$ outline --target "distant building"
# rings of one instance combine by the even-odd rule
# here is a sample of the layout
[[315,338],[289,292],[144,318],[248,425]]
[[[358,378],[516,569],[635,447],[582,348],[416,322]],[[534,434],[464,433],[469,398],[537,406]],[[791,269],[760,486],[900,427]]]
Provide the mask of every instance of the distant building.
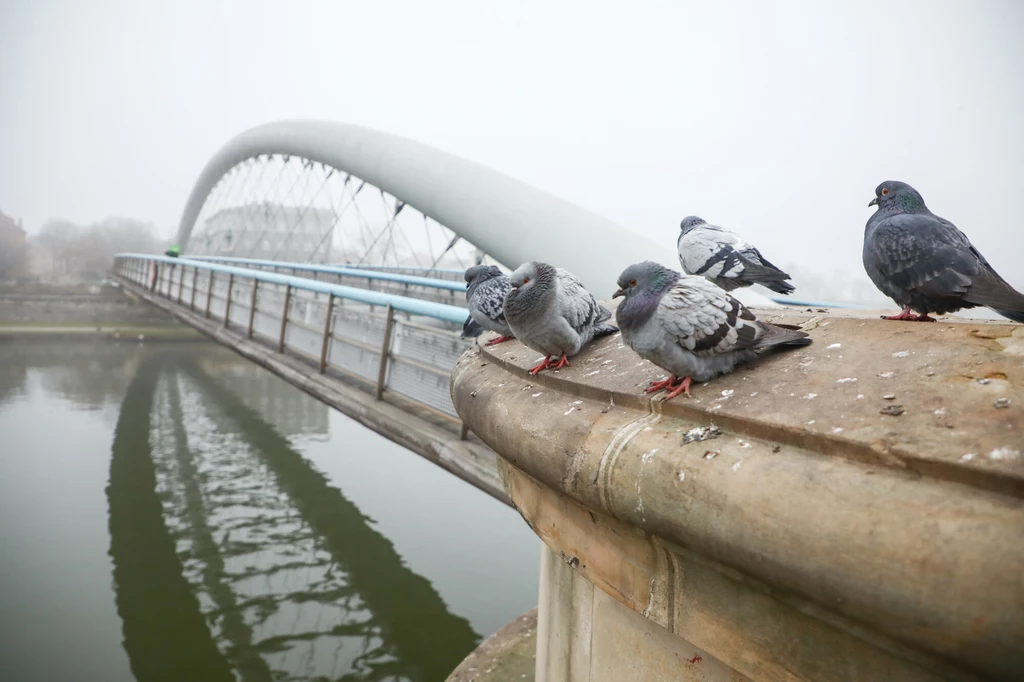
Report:
[[27,233],[23,230],[21,220],[7,215],[0,211],[0,280],[11,280],[28,275],[28,248]]
[[207,218],[199,231],[191,237],[186,251],[198,255],[216,255],[301,262],[326,260],[330,252],[337,215],[333,209],[293,206],[264,202],[232,207],[220,210]]

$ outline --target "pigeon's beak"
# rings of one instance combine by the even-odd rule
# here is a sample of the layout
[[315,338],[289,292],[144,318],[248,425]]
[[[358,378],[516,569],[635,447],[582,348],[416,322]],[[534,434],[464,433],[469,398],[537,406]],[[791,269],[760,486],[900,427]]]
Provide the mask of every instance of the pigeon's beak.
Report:
[[870,201],[868,205],[869,207],[874,206],[878,206],[879,202],[879,201],[877,197]]
[[620,288],[615,291],[612,297],[613,299],[616,298],[621,297],[625,295],[625,291],[624,290]]

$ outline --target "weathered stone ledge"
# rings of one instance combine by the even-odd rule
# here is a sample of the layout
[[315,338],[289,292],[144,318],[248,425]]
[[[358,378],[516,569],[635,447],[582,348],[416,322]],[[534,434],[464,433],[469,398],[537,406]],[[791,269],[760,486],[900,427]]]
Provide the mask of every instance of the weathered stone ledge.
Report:
[[[747,649],[729,648],[742,636],[725,637],[708,629],[712,615],[696,620],[687,617],[687,566],[714,566],[803,616],[809,613],[823,628],[846,633],[850,646],[829,649],[833,670],[865,655],[858,641],[923,673],[919,679],[1013,679],[1024,666],[1024,457],[1024,326],[959,319],[932,324],[896,323],[847,315],[765,311],[776,321],[810,327],[816,343],[805,349],[778,354],[693,390],[694,398],[663,403],[642,395],[643,386],[664,374],[623,347],[617,335],[598,342],[575,359],[573,368],[532,378],[526,371],[537,355],[516,342],[469,351],[453,373],[453,399],[462,419],[505,460],[506,490],[535,531],[579,573],[624,604],[724,660],[739,672],[809,668],[815,657],[793,642],[789,662],[749,641]],[[566,528],[570,502],[589,512],[593,527],[619,521],[617,549],[586,551],[587,528]],[[714,423],[721,435],[708,440],[683,441]],[[837,675],[806,679],[868,679]],[[744,664],[742,650],[758,652]],[[541,504],[544,488],[556,496]],[[781,675],[753,679],[795,679]]]

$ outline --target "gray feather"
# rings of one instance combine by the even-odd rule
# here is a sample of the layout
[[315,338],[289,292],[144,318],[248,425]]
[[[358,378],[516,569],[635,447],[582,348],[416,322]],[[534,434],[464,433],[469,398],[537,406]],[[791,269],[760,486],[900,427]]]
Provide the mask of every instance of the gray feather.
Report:
[[505,318],[504,311],[504,298],[511,289],[510,280],[496,266],[481,266],[468,268],[464,276],[468,284],[466,296],[471,318],[479,326],[504,336],[511,336],[512,332]]
[[472,316],[467,316],[463,326],[463,329],[460,335],[460,338],[476,338],[486,330],[473,319]]
[[879,207],[866,223],[862,255],[865,271],[876,286],[899,305],[924,313],[942,314],[978,306],[988,306],[1003,316],[1024,323],[1024,296],[999,276],[983,256],[954,224],[932,213],[919,193],[905,182],[889,181],[876,187],[876,201]]
[[686,274],[705,277],[727,291],[756,284],[760,284],[778,293],[787,294],[794,292],[794,288],[787,280],[791,277],[763,257],[759,251],[736,233],[708,224],[703,219],[690,215],[682,221],[680,234],[677,240],[677,249],[681,267]]
[[642,357],[679,377],[691,377],[699,383],[729,372],[737,365],[755,358],[758,351],[777,346],[808,345],[811,341],[806,333],[763,323],[748,309],[721,288],[702,277],[684,275],[649,261],[631,266],[620,275],[619,284],[627,299],[617,309],[616,316],[624,341]]
[[504,313],[513,334],[527,346],[546,355],[572,357],[594,338],[619,331],[608,322],[611,312],[599,305],[596,300],[570,272],[544,263],[530,262],[519,267],[511,277],[513,288],[505,300]]

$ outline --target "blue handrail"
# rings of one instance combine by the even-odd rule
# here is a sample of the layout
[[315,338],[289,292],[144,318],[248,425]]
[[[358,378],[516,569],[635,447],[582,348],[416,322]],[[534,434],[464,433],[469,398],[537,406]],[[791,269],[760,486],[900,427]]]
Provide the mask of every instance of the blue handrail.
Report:
[[855,309],[861,307],[856,305],[832,302],[810,301],[785,297],[771,296],[770,300],[781,305],[801,307],[836,308],[844,308]]
[[264,267],[282,267],[300,270],[386,281],[464,292],[467,286],[465,282],[383,272],[360,268],[355,268],[331,265],[322,265],[221,256],[208,256],[190,255],[186,257],[193,260],[217,262]]
[[445,268],[410,266],[395,266],[379,265],[359,264],[357,265],[338,265],[335,267],[344,267],[365,270],[372,270],[422,271],[459,274],[464,273],[465,269],[455,268]]
[[460,307],[353,287],[314,280],[307,278],[212,263],[197,259],[184,257],[175,258],[151,254],[123,253],[117,255],[114,259],[137,259],[173,265],[179,265],[271,283],[291,286],[292,288],[333,295],[345,299],[370,305],[381,306],[391,305],[393,309],[411,314],[437,319],[460,325],[464,323],[468,316],[466,309]]

